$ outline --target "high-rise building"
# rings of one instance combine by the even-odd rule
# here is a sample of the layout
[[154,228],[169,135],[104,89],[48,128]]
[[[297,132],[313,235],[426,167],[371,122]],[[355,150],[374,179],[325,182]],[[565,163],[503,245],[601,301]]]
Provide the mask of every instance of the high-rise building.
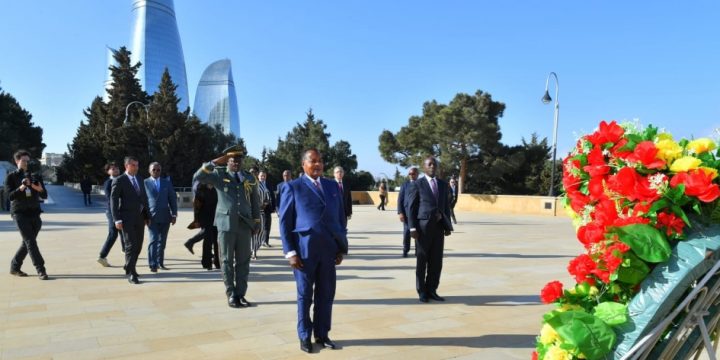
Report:
[[168,68],[173,82],[178,86],[176,92],[180,100],[178,107],[180,111],[184,111],[189,105],[189,100],[186,71],[182,46],[175,16],[173,0],[133,0],[132,11],[134,18],[134,22],[131,53],[132,64],[139,62],[143,63],[137,76],[145,91],[151,94],[157,91],[164,69]]
[[203,121],[213,126],[219,123],[223,128],[223,130],[226,134],[231,133],[240,138],[239,117],[237,99],[232,74],[230,59],[223,59],[210,64],[204,71],[198,85],[195,95],[195,100],[193,113]]
[[112,72],[110,69],[111,66],[116,66],[118,65],[114,58],[114,54],[116,50],[112,48],[106,46],[107,50],[107,70],[105,83],[104,85],[105,91],[103,95],[103,100],[108,103],[109,97],[108,91],[112,86],[113,79],[112,78]]

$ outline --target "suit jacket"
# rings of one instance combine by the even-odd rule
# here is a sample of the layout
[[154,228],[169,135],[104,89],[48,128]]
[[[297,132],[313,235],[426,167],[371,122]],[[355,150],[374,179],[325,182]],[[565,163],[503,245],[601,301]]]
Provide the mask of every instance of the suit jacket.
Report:
[[149,219],[148,206],[148,198],[141,178],[136,176],[139,188],[139,194],[134,188],[127,173],[125,173],[113,179],[111,187],[111,211],[114,222],[121,221],[125,224],[134,224]]
[[216,189],[209,189],[205,186],[199,186],[196,191],[193,202],[194,216],[194,220],[199,223],[201,228],[205,228],[213,225],[215,216],[216,208],[218,200]]
[[177,217],[177,197],[172,184],[168,178],[159,178],[159,189],[157,188],[154,178],[151,177],[144,180],[144,186],[148,196],[149,210],[151,221],[158,223],[169,223],[172,217]]
[[281,195],[282,189],[285,185],[289,183],[289,181],[287,182],[281,182],[278,184],[275,192],[276,198],[275,204],[276,210],[279,214],[279,210],[281,205]]
[[[275,212],[276,206],[276,202],[275,193],[266,181],[265,184],[265,191],[268,195],[261,202],[261,210],[266,213],[271,213]],[[261,190],[259,182],[258,188]],[[267,206],[263,205],[267,202]],[[263,197],[261,193],[261,198]]]
[[240,171],[243,177],[243,183],[238,183],[232,175],[225,167],[216,167],[211,161],[201,167],[194,175],[193,181],[212,184],[217,192],[217,203],[214,224],[221,232],[239,232],[243,223],[251,229],[260,224],[260,200],[257,180],[251,173]]
[[397,207],[397,213],[405,216],[405,222],[407,222],[409,211],[407,203],[407,199],[408,187],[412,186],[415,184],[409,180],[406,180],[401,186],[400,190],[398,194]]
[[427,226],[431,221],[435,221],[439,223],[443,229],[453,231],[450,215],[450,203],[448,197],[448,184],[442,180],[437,178],[438,195],[437,200],[432,191],[431,186],[427,177],[422,177],[415,181],[414,185],[407,188],[406,200],[409,207],[410,213],[408,219],[408,226],[419,230],[424,233]]
[[[346,217],[350,217],[352,214],[352,194],[350,188],[347,183],[346,184],[343,180],[342,184],[343,190],[342,198],[343,200],[343,205]],[[339,190],[339,186],[338,184],[338,188]],[[336,183],[337,185],[337,180]]]
[[456,187],[454,191],[453,191],[452,187],[448,186],[448,190],[449,194],[448,194],[451,208],[454,208],[458,200],[457,187]]
[[322,194],[306,175],[289,182],[282,188],[281,197],[281,206],[279,212],[279,227],[285,255],[291,251],[295,251],[301,259],[316,259],[321,256],[335,256],[338,252],[347,253],[347,219],[343,208],[341,195],[336,182],[320,177],[319,179],[322,189]]

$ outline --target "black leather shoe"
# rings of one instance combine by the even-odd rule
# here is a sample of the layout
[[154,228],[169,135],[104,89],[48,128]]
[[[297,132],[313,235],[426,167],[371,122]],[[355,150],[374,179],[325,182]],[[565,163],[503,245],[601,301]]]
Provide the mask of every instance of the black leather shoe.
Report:
[[233,296],[228,298],[228,306],[232,308],[239,308],[240,306],[240,304],[238,298]]
[[154,273],[157,273],[158,270],[156,269],[158,268],[150,267],[150,271]]
[[244,298],[245,297],[240,297],[238,300],[239,306],[244,308],[245,307],[249,307],[253,305]]
[[28,274],[20,270],[11,270],[10,273],[11,275],[21,277],[27,277],[28,275]]
[[135,275],[129,275],[128,280],[129,283],[134,284],[138,284],[140,283],[138,277]]
[[309,338],[307,339],[301,339],[300,342],[300,349],[304,352],[308,353],[312,353],[312,344]]
[[321,338],[315,338],[315,343],[322,346],[322,347],[330,349],[337,349],[337,347],[336,343],[326,336],[327,337]]
[[161,269],[166,271],[169,270],[171,270],[163,265],[160,266]]
[[191,245],[188,243],[184,243],[185,248],[192,254],[194,255],[194,251],[192,245]]
[[419,294],[419,301],[424,303],[428,303],[429,299],[428,301],[428,297],[427,295],[423,293],[424,294]]
[[429,292],[427,296],[431,299],[437,301],[445,301],[445,299],[437,294],[436,292]]
[[403,258],[407,258],[408,256],[408,251],[403,251]]
[[45,271],[38,273],[38,278],[41,280],[48,280],[49,278],[46,272]]

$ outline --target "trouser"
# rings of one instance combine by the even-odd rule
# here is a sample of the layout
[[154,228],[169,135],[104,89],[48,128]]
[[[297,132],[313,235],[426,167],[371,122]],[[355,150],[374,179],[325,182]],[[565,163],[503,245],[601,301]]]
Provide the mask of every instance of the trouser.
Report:
[[410,233],[410,229],[407,223],[407,221],[406,220],[403,224],[403,253],[408,253],[410,250],[411,238]]
[[272,220],[272,213],[268,211],[269,212],[263,212],[261,215],[264,221],[262,224],[262,227],[264,230],[263,244],[269,245],[269,236],[271,228]]
[[266,236],[265,225],[266,218],[262,212],[260,217],[261,223],[259,227],[260,231],[256,233],[251,235],[252,241],[251,251],[255,256]]
[[203,237],[202,252],[201,265],[207,269],[211,269],[214,263],[216,268],[220,268],[219,256],[218,247],[218,234],[217,227],[211,225],[206,228],[203,228]]
[[91,194],[89,193],[83,193],[84,204],[87,206],[88,205],[92,204],[91,198]]
[[250,228],[242,224],[240,231],[232,232],[218,231],[219,245],[221,249],[223,280],[226,290],[227,297],[244,297],[247,291],[251,250]]
[[125,241],[125,264],[124,268],[127,275],[132,274],[137,275],[136,266],[138,258],[142,248],[144,233],[144,222],[140,220],[139,221],[123,224],[123,230],[122,230]]
[[45,273],[45,263],[37,244],[37,236],[43,224],[39,215],[14,214],[13,218],[20,233],[22,238],[22,242],[11,262],[11,271],[20,271],[26,256],[29,255],[32,262],[38,273]]
[[455,215],[454,210],[455,205],[452,205],[450,209],[451,218],[453,222],[453,223],[457,223]]
[[106,239],[100,251],[99,258],[106,258],[113,246],[118,236],[120,237],[121,247],[124,251],[125,246],[124,241],[124,237],[122,232],[118,231],[113,221],[111,211],[106,211],[106,217],[108,221],[108,234]]
[[382,195],[380,195],[380,203],[377,208],[383,210],[385,210],[385,206],[386,196]]
[[440,222],[432,221],[428,221],[426,226],[422,223],[427,220],[421,220],[420,228],[422,229],[416,242],[416,254],[417,258],[416,267],[416,289],[419,294],[426,293],[434,293],[438,289],[442,267],[444,244],[444,231]]
[[[311,261],[302,258],[303,264],[302,269],[293,269],[297,287],[298,319],[297,328],[299,339],[309,339],[314,332],[316,338],[327,337],[331,329],[332,315],[332,309],[336,288],[336,272],[334,256],[330,255],[320,259]],[[310,306],[314,303],[312,319],[310,315]]]
[[160,223],[151,221],[148,227],[150,240],[148,244],[148,259],[149,267],[152,268],[164,267],[164,255],[170,223]]

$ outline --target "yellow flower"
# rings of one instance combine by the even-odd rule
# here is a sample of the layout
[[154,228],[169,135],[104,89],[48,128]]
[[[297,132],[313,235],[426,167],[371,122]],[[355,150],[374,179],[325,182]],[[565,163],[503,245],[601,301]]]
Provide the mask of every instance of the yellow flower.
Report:
[[545,355],[543,360],[571,360],[572,356],[569,352],[563,349],[556,345],[552,345],[554,346],[549,347]]
[[705,172],[705,174],[710,175],[712,180],[716,178],[718,174],[718,170],[714,168],[704,167],[702,167],[698,168]]
[[583,308],[582,307],[578,305],[570,304],[562,304],[564,305],[560,306],[558,310],[562,312],[567,311],[575,310],[579,310]]
[[690,170],[697,169],[703,161],[692,156],[685,156],[678,159],[673,162],[670,168],[671,171],[676,173],[681,172],[686,172]]
[[699,154],[713,150],[716,148],[716,144],[712,140],[708,138],[700,138],[690,141],[687,145],[687,149],[688,149],[697,154]]
[[664,139],[659,141],[655,145],[658,150],[657,157],[663,160],[667,163],[672,163],[676,159],[681,156],[682,152],[682,148],[674,141],[671,139]]
[[544,324],[541,330],[540,336],[540,340],[542,344],[548,345],[554,343],[555,341],[560,339],[560,338],[557,332],[548,324]]
[[672,134],[668,133],[660,133],[658,134],[657,135],[657,140],[661,141],[666,140],[673,140],[673,138]]

